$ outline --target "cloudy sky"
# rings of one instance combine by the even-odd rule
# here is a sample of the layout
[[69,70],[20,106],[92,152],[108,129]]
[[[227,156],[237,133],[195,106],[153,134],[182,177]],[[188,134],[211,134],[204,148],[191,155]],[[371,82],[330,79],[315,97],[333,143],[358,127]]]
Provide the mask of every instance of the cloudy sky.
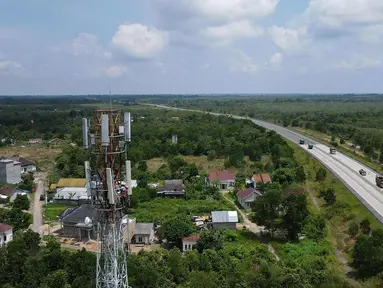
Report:
[[109,0],[3,0],[0,9],[0,95],[37,94],[84,94],[107,93],[109,83],[113,93],[135,94],[140,93],[282,93],[316,93],[383,92],[383,0]]

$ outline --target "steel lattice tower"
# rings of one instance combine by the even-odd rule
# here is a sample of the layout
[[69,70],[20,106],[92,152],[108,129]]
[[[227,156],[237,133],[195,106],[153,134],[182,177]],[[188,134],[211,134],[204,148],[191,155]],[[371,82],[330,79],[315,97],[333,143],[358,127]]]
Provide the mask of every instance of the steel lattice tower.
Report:
[[[88,149],[90,153],[90,162],[86,161],[85,166],[88,192],[91,196],[93,206],[97,211],[97,219],[93,222],[97,224],[97,281],[96,288],[128,288],[128,272],[127,274],[125,235],[129,238],[129,233],[125,233],[129,225],[129,220],[123,214],[123,208],[127,205],[129,196],[131,193],[130,161],[127,161],[127,150],[130,139],[130,113],[126,113],[122,119],[121,111],[109,109],[111,110],[99,110],[95,111],[91,127],[87,119],[83,118],[83,140],[84,148]],[[123,180],[123,172],[125,172],[126,180],[129,187],[127,191],[120,190],[120,181]],[[91,180],[91,175],[95,175],[94,179]]]

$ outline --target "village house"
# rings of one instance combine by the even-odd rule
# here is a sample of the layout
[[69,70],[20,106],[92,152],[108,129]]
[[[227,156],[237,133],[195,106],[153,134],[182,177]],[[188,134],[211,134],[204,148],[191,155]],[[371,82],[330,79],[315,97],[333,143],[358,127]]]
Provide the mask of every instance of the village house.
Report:
[[242,190],[238,191],[237,195],[237,199],[241,206],[245,209],[250,209],[253,203],[257,197],[262,195],[260,192],[255,189],[251,187],[249,187],[244,190]]
[[235,185],[235,178],[236,178],[235,174],[229,173],[227,170],[211,172],[209,172],[207,179],[207,184],[211,185],[218,184],[220,189],[225,190],[233,188]]
[[12,241],[13,237],[13,230],[12,232],[13,227],[6,224],[0,223],[0,247],[1,247],[5,245],[9,242]]
[[16,161],[21,163],[21,173],[25,173],[34,172],[36,171],[36,165],[32,162],[29,160],[22,157],[12,157],[12,160]]
[[184,187],[183,180],[165,180],[164,182],[164,186],[158,188],[157,196],[170,197],[184,197],[185,195],[185,191]]
[[251,179],[250,184],[251,187],[256,188],[257,183],[270,183],[272,182],[269,174],[267,173],[262,173],[260,174],[254,174]]
[[28,144],[29,145],[41,145],[43,142],[42,138],[32,138],[34,139],[29,139]]
[[190,235],[192,236],[185,237],[183,238],[182,243],[182,251],[184,252],[193,250],[194,246],[196,245],[198,240],[200,239],[200,235]]
[[53,197],[53,202],[56,203],[61,204],[78,206],[84,204],[90,204],[90,197],[87,193],[86,184],[86,178],[61,178],[57,184],[50,187],[55,189],[55,193]]
[[132,243],[137,244],[141,244],[150,245],[151,242],[153,242],[154,234],[154,223],[136,223],[134,229]]
[[213,229],[230,229],[234,230],[236,229],[236,225],[238,222],[238,216],[237,211],[213,211],[212,214],[212,225]]
[[63,143],[63,140],[59,138],[54,138],[50,140],[49,139],[48,144],[51,146],[57,146]]

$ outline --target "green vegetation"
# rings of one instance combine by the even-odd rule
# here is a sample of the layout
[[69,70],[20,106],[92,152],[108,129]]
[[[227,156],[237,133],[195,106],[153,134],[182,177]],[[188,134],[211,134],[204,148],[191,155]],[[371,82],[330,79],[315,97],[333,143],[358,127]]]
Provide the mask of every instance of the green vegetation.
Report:
[[44,220],[49,221],[58,221],[58,220],[57,216],[68,208],[71,206],[69,206],[60,204],[50,203],[48,204],[44,204],[43,207],[43,212]]
[[[262,119],[295,129],[308,131],[309,135],[313,131],[329,136],[326,142],[336,147],[341,146],[349,152],[358,150],[374,163],[383,163],[383,98],[379,95],[361,96],[355,95],[327,96],[321,95],[319,96],[284,96],[228,98],[219,97],[209,98],[199,98],[167,99],[165,103],[174,106],[224,113],[234,114]],[[319,137],[323,141],[325,137]]]
[[12,207],[11,209],[1,209],[0,207],[0,223],[8,224],[9,225],[13,227],[14,232],[27,229],[32,223],[33,218],[31,214],[27,213],[24,213],[21,209]]
[[27,195],[17,195],[15,199],[12,204],[12,207],[15,208],[23,210],[28,210],[30,207],[30,203],[29,199]]

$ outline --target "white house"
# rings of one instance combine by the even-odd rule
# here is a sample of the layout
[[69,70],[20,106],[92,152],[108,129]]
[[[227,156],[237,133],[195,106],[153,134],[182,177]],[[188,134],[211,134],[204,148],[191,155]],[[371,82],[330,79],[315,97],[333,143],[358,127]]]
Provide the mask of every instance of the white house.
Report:
[[152,223],[136,223],[134,229],[133,243],[138,244],[142,244],[149,245],[153,241],[154,235],[154,224]]
[[182,251],[184,252],[192,250],[194,246],[195,246],[197,242],[200,238],[200,235],[191,235],[193,236],[185,237],[183,238],[182,243]]
[[214,229],[230,229],[235,230],[236,228],[236,223],[238,223],[238,216],[237,211],[213,211],[212,214],[212,225]]
[[13,160],[21,163],[21,173],[25,173],[32,172],[36,171],[36,165],[32,162],[22,157],[14,157]]
[[236,178],[235,174],[230,173],[226,170],[222,170],[224,171],[219,171],[211,172],[208,174],[207,181],[209,185],[216,183],[218,183],[220,189],[224,190],[232,188],[235,186],[235,178]]
[[11,241],[12,241],[13,237],[13,230],[12,232],[13,227],[6,224],[4,224],[0,223],[0,247],[1,247]]
[[257,197],[262,195],[260,192],[255,189],[251,187],[248,188],[244,190],[242,190],[237,193],[237,199],[238,201],[244,209],[250,209],[252,204],[255,200]]

